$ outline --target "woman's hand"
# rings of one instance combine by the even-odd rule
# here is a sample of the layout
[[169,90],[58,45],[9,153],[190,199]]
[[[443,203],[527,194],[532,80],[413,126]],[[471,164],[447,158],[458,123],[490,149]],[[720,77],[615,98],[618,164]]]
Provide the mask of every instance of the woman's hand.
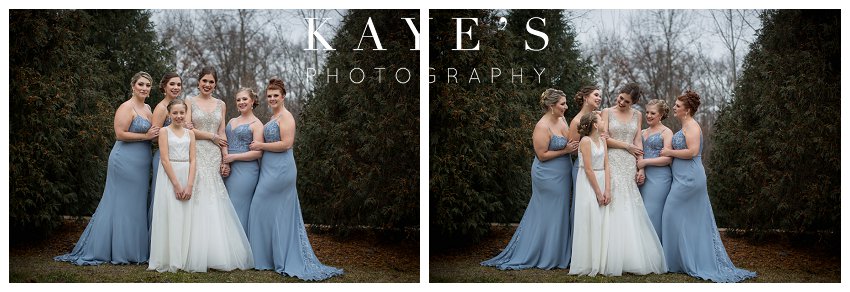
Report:
[[226,154],[222,159],[222,163],[227,164],[228,164],[234,161],[234,155],[232,154]]
[[175,197],[179,200],[183,200],[184,195],[183,193],[183,189],[179,183],[175,184],[173,184],[173,190],[175,194]]
[[636,183],[640,186],[644,184],[645,182],[645,173],[644,169],[640,169],[637,171],[636,178]]
[[222,163],[220,167],[220,172],[222,177],[228,177],[230,173],[230,169],[231,171],[229,164],[223,163]]
[[672,157],[672,149],[668,148],[662,148],[662,149],[660,153],[661,156]]
[[145,140],[157,140],[160,129],[160,127],[154,126],[153,126],[146,132],[145,136]]
[[643,150],[637,146],[633,144],[630,144],[627,149],[630,153],[636,157],[642,155],[643,155]]
[[263,151],[263,144],[265,143],[258,142],[255,140],[251,142],[249,146],[249,149],[253,151]]
[[188,200],[191,199],[192,195],[193,186],[191,185],[187,185],[186,188],[184,188],[183,192],[184,200]]
[[579,145],[579,141],[577,141],[571,140],[567,145],[568,152],[570,153],[574,152],[578,149]]
[[213,134],[211,141],[220,147],[226,147],[228,146],[227,141],[226,139],[221,137],[216,134]]

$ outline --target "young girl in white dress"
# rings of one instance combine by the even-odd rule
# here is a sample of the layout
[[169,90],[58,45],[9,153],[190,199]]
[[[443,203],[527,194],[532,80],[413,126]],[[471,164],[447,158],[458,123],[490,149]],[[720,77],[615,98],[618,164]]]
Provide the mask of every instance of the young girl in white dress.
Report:
[[600,138],[597,113],[589,112],[582,116],[578,128],[578,133],[582,136],[579,146],[577,163],[580,169],[577,175],[576,184],[574,228],[573,233],[573,249],[569,274],[588,275],[593,276],[605,270],[603,266],[606,261],[607,253],[608,234],[604,224],[605,213],[610,210],[605,206],[611,201],[610,172],[605,141]]
[[148,270],[175,272],[180,269],[184,269],[188,254],[192,205],[189,201],[192,197],[192,191],[195,178],[195,137],[193,132],[183,128],[187,105],[180,99],[174,99],[167,106],[167,111],[172,123],[168,126],[160,129],[159,142],[161,152],[156,185],[154,192],[154,204],[152,208],[151,247],[149,265]]

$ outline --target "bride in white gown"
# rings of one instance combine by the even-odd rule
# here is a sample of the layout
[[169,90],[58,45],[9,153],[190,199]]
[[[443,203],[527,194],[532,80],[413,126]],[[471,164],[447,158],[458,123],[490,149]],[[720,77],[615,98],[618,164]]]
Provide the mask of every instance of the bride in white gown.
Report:
[[192,211],[188,253],[185,270],[195,272],[206,272],[208,268],[227,271],[239,268],[243,270],[253,268],[253,256],[248,240],[229,197],[220,172],[222,153],[221,144],[227,145],[220,137],[224,137],[224,102],[211,96],[215,83],[215,72],[210,68],[204,68],[199,77],[200,95],[187,100],[189,110],[188,117],[192,121],[191,125],[196,136],[197,174],[192,197]]
[[642,148],[639,133],[641,113],[631,108],[634,101],[638,99],[639,93],[636,84],[629,84],[621,90],[615,106],[607,109],[602,113],[603,128],[609,135],[607,140],[611,179],[611,201],[608,207],[607,218],[603,218],[603,232],[607,232],[607,251],[600,275],[619,276],[624,272],[636,274],[667,273],[666,263],[660,241],[649,218],[636,182],[636,158],[629,149],[641,156]]

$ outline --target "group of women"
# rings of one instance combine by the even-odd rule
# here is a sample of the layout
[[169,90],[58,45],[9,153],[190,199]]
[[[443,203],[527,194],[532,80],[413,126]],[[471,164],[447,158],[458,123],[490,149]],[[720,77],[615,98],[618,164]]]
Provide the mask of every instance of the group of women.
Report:
[[[630,83],[621,88],[614,106],[599,111],[601,101],[600,90],[594,86],[585,86],[576,93],[575,100],[582,108],[568,126],[564,116],[567,106],[566,96],[561,90],[549,89],[541,95],[541,105],[546,112],[535,125],[532,137],[535,155],[531,170],[532,194],[527,208],[512,238],[499,255],[480,264],[504,270],[569,268],[569,274],[618,276],[625,272],[637,274],[676,272],[715,282],[737,282],[757,276],[754,272],[736,268],[729,259],[719,235],[707,191],[705,172],[701,161],[702,130],[693,117],[700,104],[700,96],[691,90],[676,98],[672,113],[681,123],[682,129],[674,134],[660,122],[669,114],[669,106],[662,100],[651,100],[646,107],[647,129],[642,130],[643,114],[631,107],[641,98],[638,84]],[[578,154],[574,164],[570,154]]]
[[[80,265],[147,263],[150,270],[204,272],[208,269],[225,270],[242,269],[273,270],[283,275],[308,280],[321,280],[344,273],[339,269],[321,264],[314,253],[306,234],[296,188],[297,171],[292,150],[295,132],[295,119],[283,104],[286,91],[283,80],[271,78],[265,92],[273,117],[264,125],[252,112],[259,102],[257,94],[250,88],[241,88],[234,97],[240,114],[226,122],[226,107],[223,101],[212,96],[218,79],[214,69],[206,67],[198,75],[198,95],[184,99],[177,98],[182,91],[182,79],[175,73],[167,73],[158,84],[165,98],[152,109],[144,101],[149,96],[153,79],[145,72],[136,73],[131,80],[132,97],[116,109],[114,120],[116,142],[110,154],[103,196],[89,223],[71,252],[54,258]],[[152,142],[159,143],[159,150],[151,153]]]

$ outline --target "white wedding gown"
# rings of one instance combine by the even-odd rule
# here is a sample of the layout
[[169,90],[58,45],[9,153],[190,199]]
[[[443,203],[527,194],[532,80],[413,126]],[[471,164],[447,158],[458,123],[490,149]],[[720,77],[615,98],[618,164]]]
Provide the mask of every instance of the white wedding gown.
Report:
[[[607,219],[608,232],[607,253],[601,274],[619,276],[624,272],[642,275],[652,273],[666,273],[667,269],[663,251],[660,241],[647,213],[635,179],[636,171],[636,158],[625,149],[609,149],[609,163],[611,178],[611,190],[612,200],[608,206]],[[611,138],[626,142],[632,141],[638,130],[637,112],[632,110],[633,114],[628,123],[623,124],[618,120],[613,112],[609,112],[608,130]]]
[[[244,230],[230,199],[219,171],[221,160],[220,148],[209,140],[196,140],[196,176],[191,201],[192,205],[191,230],[185,270],[193,272],[206,272],[208,268],[219,270],[228,271],[239,268],[243,270],[253,268],[253,254]],[[192,102],[192,120],[194,127],[202,131],[216,133],[221,121],[221,113],[224,103],[216,99],[216,108],[211,112],[206,112]]]

